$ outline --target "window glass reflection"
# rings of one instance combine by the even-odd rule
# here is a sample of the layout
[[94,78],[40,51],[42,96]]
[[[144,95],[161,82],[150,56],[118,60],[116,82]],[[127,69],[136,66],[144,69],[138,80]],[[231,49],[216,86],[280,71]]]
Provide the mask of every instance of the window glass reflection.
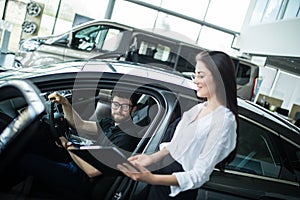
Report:
[[270,137],[271,133],[264,129],[243,119],[240,119],[240,129],[239,144],[236,157],[228,166],[229,169],[235,170],[252,174],[260,175],[268,177],[279,178],[280,172],[282,167],[274,146]]
[[145,7],[125,1],[116,1],[115,4],[111,19],[114,21],[117,21],[124,24],[135,27],[152,30],[158,11]]
[[300,9],[300,0],[289,0],[284,16],[284,19],[289,19],[291,18],[300,17],[300,13],[299,15]]
[[248,0],[228,0],[224,1],[220,0],[211,0],[206,17],[205,21],[206,21],[212,24],[236,31],[240,31],[244,21],[249,5],[250,1]]
[[198,45],[209,49],[215,49],[222,50],[228,52],[232,52],[231,45],[233,38],[233,36],[229,34],[210,28],[206,27],[203,27],[201,31],[200,36],[198,41]]
[[209,3],[209,0],[190,0],[186,1],[178,0],[162,0],[162,2],[161,7],[178,13],[197,19],[202,20],[205,18],[205,14]]
[[255,7],[253,11],[250,23],[251,25],[258,24],[260,23],[266,6],[268,1],[269,0],[259,0],[261,1],[256,1]]
[[197,39],[201,27],[200,25],[180,18],[165,14],[165,13],[160,12],[156,21],[154,31],[161,34],[165,35],[184,41],[191,43],[195,43]]
[[262,22],[272,22],[276,20],[282,4],[282,0],[269,0],[267,9],[265,13],[264,14]]

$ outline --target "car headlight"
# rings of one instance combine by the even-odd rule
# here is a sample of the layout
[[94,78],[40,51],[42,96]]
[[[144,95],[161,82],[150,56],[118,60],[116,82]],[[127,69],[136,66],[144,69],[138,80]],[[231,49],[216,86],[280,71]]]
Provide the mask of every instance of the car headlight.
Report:
[[20,50],[23,51],[34,51],[40,46],[40,42],[39,42],[35,40],[25,40],[24,42],[20,44]]

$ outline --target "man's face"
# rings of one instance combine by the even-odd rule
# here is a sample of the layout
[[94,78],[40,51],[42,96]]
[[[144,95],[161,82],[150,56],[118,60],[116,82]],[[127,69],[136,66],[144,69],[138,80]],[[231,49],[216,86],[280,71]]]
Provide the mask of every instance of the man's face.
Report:
[[119,96],[114,96],[112,100],[111,107],[111,113],[112,117],[116,123],[120,123],[124,121],[125,121],[131,117],[131,112],[133,107],[131,102],[130,99],[118,97]]

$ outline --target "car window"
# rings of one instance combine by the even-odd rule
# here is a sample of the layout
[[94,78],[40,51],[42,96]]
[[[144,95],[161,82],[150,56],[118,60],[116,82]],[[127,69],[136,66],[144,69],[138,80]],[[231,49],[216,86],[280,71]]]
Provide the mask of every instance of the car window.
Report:
[[151,65],[171,70],[175,70],[181,72],[193,72],[195,64],[195,57],[201,50],[191,47],[179,44],[175,44],[171,41],[167,41],[163,39],[153,38],[142,34],[138,34],[137,37],[134,37],[132,44],[130,48],[131,53],[135,55],[135,57],[128,57],[127,60],[147,64],[151,64]]
[[250,80],[251,72],[251,67],[247,65],[240,63],[237,66],[236,72],[236,76],[237,84],[239,85],[243,85],[247,84]]
[[66,33],[58,37],[58,38],[56,37],[49,39],[48,42],[54,41],[53,44],[54,45],[66,47],[68,45],[69,39],[69,33],[70,32]]
[[186,59],[181,56],[179,56],[178,63],[176,69],[177,71],[182,72],[194,72],[195,70],[195,65],[191,63]]
[[236,158],[228,165],[228,168],[235,170],[252,174],[265,176],[268,177],[278,178],[282,167],[279,157],[275,150],[274,146],[271,140],[270,135],[271,133],[266,129],[244,119],[240,118],[239,142],[238,147]]
[[203,50],[195,47],[185,45],[181,45],[180,49],[180,53],[178,61],[176,68],[177,71],[182,72],[193,72],[195,71],[196,61],[196,56]]
[[108,29],[106,36],[103,42],[103,45],[102,50],[105,51],[115,51],[118,47],[120,43],[122,37],[122,33],[119,29],[115,29],[112,28]]
[[169,47],[165,45],[159,44],[155,44],[143,41],[142,41],[140,46],[139,49],[139,55],[145,55],[150,57],[148,58],[151,58],[155,60],[166,61],[169,57],[170,51],[171,51],[170,47]]
[[283,145],[287,156],[291,166],[295,172],[299,183],[300,179],[300,148],[290,143],[285,140],[282,139],[281,142]]
[[96,48],[105,51],[113,51],[117,49],[120,43],[123,33],[120,29],[115,29],[117,28],[103,26],[97,37],[95,42],[96,44]]
[[157,43],[153,42],[145,41],[141,39],[137,54],[139,59],[135,61],[146,64],[148,64],[159,67],[164,68],[171,70],[173,70],[174,65],[174,61],[170,60],[172,57],[172,51],[171,47],[161,43]]
[[74,33],[73,34],[72,42],[71,47],[74,49],[76,49],[90,51],[94,48],[95,42],[95,40],[98,34],[100,27],[99,25],[94,25],[96,26],[91,26],[84,29],[82,29]]

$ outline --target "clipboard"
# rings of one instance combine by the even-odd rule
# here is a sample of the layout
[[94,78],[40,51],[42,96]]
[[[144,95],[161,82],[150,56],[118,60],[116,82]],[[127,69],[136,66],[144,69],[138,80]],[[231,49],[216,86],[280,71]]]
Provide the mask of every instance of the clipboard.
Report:
[[96,146],[82,146],[72,149],[68,150],[72,152],[81,158],[100,171],[104,174],[109,175],[107,176],[113,175],[111,176],[118,175],[123,175],[123,174],[117,167],[118,164],[121,164],[126,163],[130,165],[135,168],[127,159],[125,155],[116,147]]

